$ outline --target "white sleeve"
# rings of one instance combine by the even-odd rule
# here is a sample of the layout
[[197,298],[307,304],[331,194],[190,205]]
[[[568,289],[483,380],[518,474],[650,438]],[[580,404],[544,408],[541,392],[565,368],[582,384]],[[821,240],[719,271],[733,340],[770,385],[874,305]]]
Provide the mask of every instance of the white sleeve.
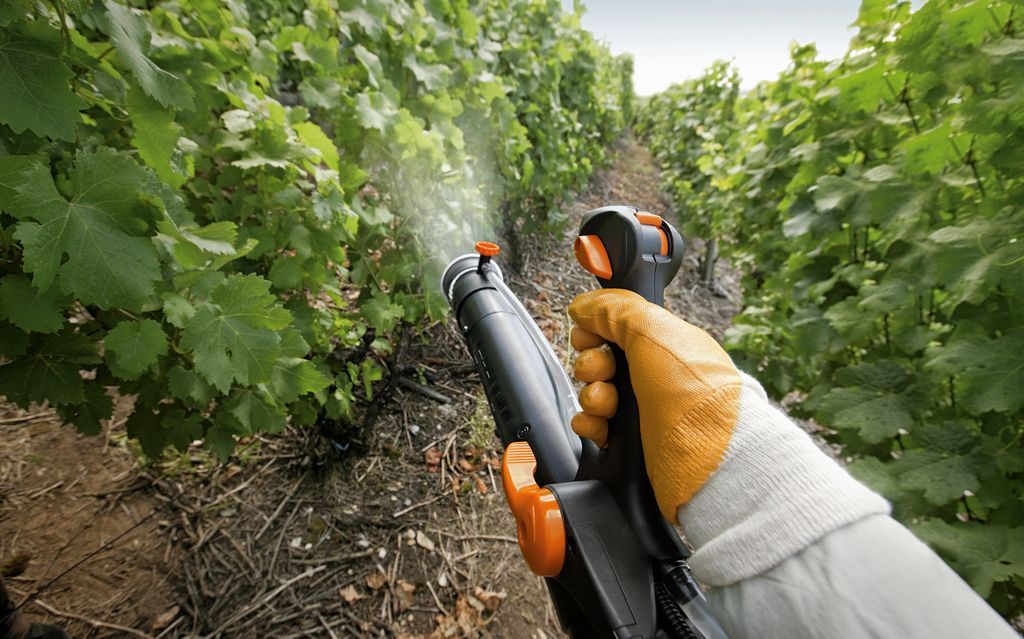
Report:
[[1012,639],[1019,636],[995,611],[933,552],[912,533],[887,515],[874,515],[838,529],[764,573],[708,592],[710,606],[731,639],[794,639],[809,638],[850,639],[890,637],[904,639]]
[[834,639],[869,637],[1016,637],[1016,633],[930,549],[889,516],[889,503],[860,483],[817,447],[810,437],[770,403],[759,384],[745,373],[738,422],[721,466],[688,503],[679,508],[678,516],[687,538],[696,549],[689,562],[698,581],[713,587],[709,595],[712,608],[732,639],[747,637],[827,637]]

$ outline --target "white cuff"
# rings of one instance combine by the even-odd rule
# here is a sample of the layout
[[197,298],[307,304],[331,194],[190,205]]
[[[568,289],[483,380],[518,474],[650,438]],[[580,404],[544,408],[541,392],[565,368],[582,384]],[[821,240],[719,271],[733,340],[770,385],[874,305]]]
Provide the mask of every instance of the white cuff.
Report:
[[887,501],[857,481],[818,448],[807,434],[769,403],[763,389],[753,378],[744,373],[738,420],[722,464],[690,501],[678,509],[678,516],[688,540],[697,550],[688,562],[698,580],[712,586],[724,586],[762,573],[802,550],[833,530],[873,514],[888,514],[890,509]]

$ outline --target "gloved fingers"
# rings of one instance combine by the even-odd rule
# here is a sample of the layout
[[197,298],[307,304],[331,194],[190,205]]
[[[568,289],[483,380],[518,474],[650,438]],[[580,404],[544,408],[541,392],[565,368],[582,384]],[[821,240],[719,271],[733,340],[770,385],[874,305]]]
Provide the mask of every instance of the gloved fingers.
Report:
[[584,293],[576,297],[567,310],[576,324],[575,330],[597,335],[603,339],[625,347],[626,338],[630,333],[643,329],[645,323],[649,323],[649,315],[663,309],[652,304],[636,293],[623,289],[603,289]]
[[[648,302],[638,294],[622,289],[603,289],[580,294],[569,306],[569,314],[577,325],[577,329],[593,333],[623,348],[632,367],[634,380],[653,371],[672,371],[677,379],[670,385],[693,388],[688,398],[699,403],[705,393],[737,381],[738,373],[734,364],[719,344],[705,331],[677,317],[662,307]],[[660,376],[649,376],[646,380],[650,389],[663,392],[662,382],[668,380]],[[642,347],[644,343],[654,344],[654,348]]]
[[607,445],[608,433],[608,422],[606,418],[590,415],[586,413],[578,413],[571,419],[571,426],[574,432],[580,436],[592,440],[599,448],[603,448]]
[[597,417],[610,418],[616,413],[618,399],[616,387],[611,383],[603,381],[596,381],[586,385],[579,393],[579,401],[584,413]]
[[588,383],[599,381],[609,381],[613,379],[615,372],[615,359],[608,344],[604,343],[597,347],[583,350],[576,359],[574,367],[574,375],[577,380]]
[[599,335],[583,329],[577,326],[572,329],[570,337],[571,344],[574,350],[579,351],[596,347],[604,343],[605,340]]

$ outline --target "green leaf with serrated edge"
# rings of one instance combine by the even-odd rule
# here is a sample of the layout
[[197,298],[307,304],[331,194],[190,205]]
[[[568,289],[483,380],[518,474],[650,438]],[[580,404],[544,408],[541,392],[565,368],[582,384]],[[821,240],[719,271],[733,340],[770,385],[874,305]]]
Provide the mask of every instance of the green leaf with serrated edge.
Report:
[[183,401],[187,405],[198,408],[206,408],[216,396],[216,391],[205,381],[201,375],[180,366],[174,366],[169,370],[167,375],[169,387],[172,395]]
[[188,177],[177,171],[173,159],[183,130],[174,120],[174,113],[151,98],[135,85],[128,86],[126,106],[132,121],[133,134],[131,141],[142,159],[161,179],[176,189],[187,181]]
[[429,90],[433,91],[443,87],[446,83],[446,78],[445,67],[440,65],[425,64],[419,61],[414,53],[408,53],[403,60],[405,67],[411,71],[416,80],[421,83]]
[[234,253],[234,244],[237,238],[237,228],[234,222],[222,221],[213,223],[200,227],[185,227],[180,229],[181,236],[203,251],[217,255],[225,255]]
[[85,435],[96,435],[102,432],[102,420],[110,419],[113,415],[114,405],[113,400],[104,387],[95,383],[87,383],[84,389],[85,400],[78,404],[72,404],[57,406],[56,410],[64,422],[74,424],[76,430]]
[[334,144],[317,124],[310,122],[301,122],[296,124],[292,127],[296,132],[304,143],[318,151],[323,162],[331,169],[335,171],[339,171],[339,155],[337,149]]
[[896,499],[901,491],[898,478],[892,472],[891,465],[874,458],[867,457],[854,460],[844,468],[855,478],[883,496],[890,500]]
[[291,320],[290,312],[276,305],[276,297],[269,292],[270,283],[259,276],[251,275],[233,275],[216,286],[210,293],[210,301],[197,306],[195,314],[189,319],[182,336],[181,347],[192,351],[196,370],[223,393],[227,393],[233,380],[246,385],[270,382],[274,365],[280,354],[280,336],[276,331],[285,327]]
[[934,174],[942,170],[948,163],[958,161],[954,145],[951,141],[952,131],[948,124],[944,124],[913,137],[900,144],[899,148],[905,153],[904,165],[911,173],[919,173]]
[[213,451],[222,463],[226,462],[234,451],[237,443],[235,437],[235,428],[222,420],[215,423],[206,431],[204,442],[207,448]]
[[107,11],[107,19],[102,27],[110,37],[123,61],[131,70],[144,91],[163,106],[191,110],[194,105],[193,97],[194,93],[186,82],[158,66],[146,55],[150,52],[151,28],[146,18],[130,8],[119,4],[114,0],[105,0],[104,5]]
[[162,297],[162,306],[166,319],[173,325],[179,328],[184,328],[187,324],[188,320],[194,315],[195,309],[191,303],[184,297],[176,293],[165,293]]
[[856,181],[844,177],[826,176],[818,181],[815,193],[815,205],[819,211],[828,211],[845,206],[860,192],[861,188]]
[[1021,355],[1024,351],[1024,329],[1012,329],[1002,336],[991,338],[966,331],[956,334],[944,345],[928,349],[926,368],[957,376],[961,390],[961,401],[972,413],[979,414],[989,411],[1012,413],[1024,408],[1024,360]]
[[33,13],[35,4],[34,0],[9,0],[0,6],[0,26],[6,26],[16,20],[21,20]]
[[873,111],[878,105],[883,96],[892,95],[884,78],[886,64],[880,61],[874,64],[835,79],[834,86],[839,89],[839,96],[840,104],[853,111]]
[[849,389],[840,388],[831,390],[823,401],[821,406],[822,418],[832,428],[856,430],[867,443],[877,443],[894,436],[902,429],[909,429],[914,422],[907,403],[900,396],[864,389]]
[[0,122],[8,125],[16,133],[29,130],[40,136],[72,141],[79,118],[79,112],[87,105],[72,92],[70,81],[76,75],[61,61],[60,46],[56,30],[45,35],[45,39],[37,36],[41,29],[33,29],[32,34],[4,28],[0,33]]
[[375,294],[372,298],[363,302],[361,309],[362,313],[373,327],[382,333],[393,329],[397,322],[404,314],[404,309],[400,306],[391,302],[385,294]]
[[226,407],[230,412],[249,433],[264,432],[276,433],[283,431],[287,420],[284,411],[278,407],[270,404],[261,394],[251,390],[238,390],[233,393],[226,403]]
[[4,320],[0,319],[0,356],[8,360],[14,359],[22,355],[28,348],[29,337],[26,333]]
[[330,380],[324,375],[308,360],[297,358],[281,358],[274,368],[271,387],[273,394],[279,402],[289,403],[296,401],[300,396],[322,390],[330,384]]
[[26,155],[8,155],[0,157],[0,210],[6,210],[17,195],[16,187],[22,182],[22,173],[40,160],[38,157]]
[[195,369],[223,394],[229,391],[234,380],[247,385],[270,382],[274,365],[280,353],[279,339],[274,331],[263,328],[255,328],[240,317],[236,317],[209,303],[203,303],[197,307],[196,312],[188,322],[182,336],[181,347],[192,352]]
[[186,451],[192,442],[202,438],[203,432],[203,419],[201,415],[193,413],[189,414],[179,408],[161,413],[160,422],[166,442],[174,447],[180,452]]
[[168,348],[167,338],[159,323],[151,319],[143,319],[139,321],[121,321],[107,333],[104,339],[105,353],[108,363],[113,364],[112,371],[123,379],[134,379],[156,363],[159,357],[167,354]]
[[374,88],[380,88],[380,81],[385,75],[379,57],[367,49],[361,44],[357,44],[352,50],[356,57],[367,72],[369,84]]
[[29,278],[23,275],[8,275],[0,280],[0,315],[25,332],[53,333],[59,331],[64,324],[65,318],[64,314],[67,298],[54,288],[41,292],[33,287]]
[[977,474],[985,465],[971,456],[946,454],[936,451],[915,449],[906,452],[897,465],[901,473],[900,482],[905,487],[923,491],[926,499],[932,504],[942,505],[961,498],[965,491],[978,491],[980,484]]
[[270,282],[257,275],[233,275],[213,289],[210,296],[211,301],[221,307],[225,315],[243,320],[253,326],[275,329],[282,329],[290,323],[292,317],[288,311],[276,305],[277,297],[270,290]]
[[310,351],[310,347],[299,331],[292,327],[287,327],[279,332],[281,339],[281,354],[283,358],[304,358]]
[[281,255],[276,258],[271,266],[268,276],[274,287],[281,290],[287,290],[297,288],[302,285],[305,274],[305,259],[297,256]]
[[40,403],[47,401],[53,405],[76,404],[85,400],[82,380],[78,370],[99,361],[94,344],[85,336],[69,333],[63,333],[52,336],[32,336],[25,355],[0,367],[0,394],[21,407],[28,408],[33,402]]
[[161,279],[156,252],[149,238],[139,236],[148,232],[145,217],[140,210],[138,194],[148,179],[146,172],[131,159],[107,148],[91,154],[79,153],[74,167],[70,172],[71,201],[58,192],[48,169],[37,165],[24,174],[25,178],[11,207],[11,212],[21,220],[14,236],[24,244],[24,269],[33,274],[33,285],[45,292],[58,277],[62,292],[74,295],[84,304],[95,304],[103,309],[116,306],[138,311],[151,295],[154,282]]
[[972,522],[951,524],[937,519],[930,519],[911,527],[913,532],[943,555],[980,595],[987,597],[995,584],[1014,578],[1024,577],[1024,528],[1012,528],[1005,526]]
[[159,415],[147,407],[135,409],[125,422],[127,437],[137,440],[146,456],[152,458],[157,458],[168,444],[165,432],[161,424]]
[[360,93],[356,98],[356,112],[360,125],[365,129],[375,129],[383,133],[397,120],[398,111],[387,97],[380,93]]

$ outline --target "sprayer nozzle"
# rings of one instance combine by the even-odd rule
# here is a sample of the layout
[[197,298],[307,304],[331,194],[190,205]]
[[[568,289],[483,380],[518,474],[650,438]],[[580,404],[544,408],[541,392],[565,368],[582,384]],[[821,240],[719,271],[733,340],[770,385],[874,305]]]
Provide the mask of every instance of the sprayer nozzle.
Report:
[[488,257],[492,257],[500,253],[500,247],[495,243],[484,241],[478,241],[475,245],[475,251],[482,256]]

